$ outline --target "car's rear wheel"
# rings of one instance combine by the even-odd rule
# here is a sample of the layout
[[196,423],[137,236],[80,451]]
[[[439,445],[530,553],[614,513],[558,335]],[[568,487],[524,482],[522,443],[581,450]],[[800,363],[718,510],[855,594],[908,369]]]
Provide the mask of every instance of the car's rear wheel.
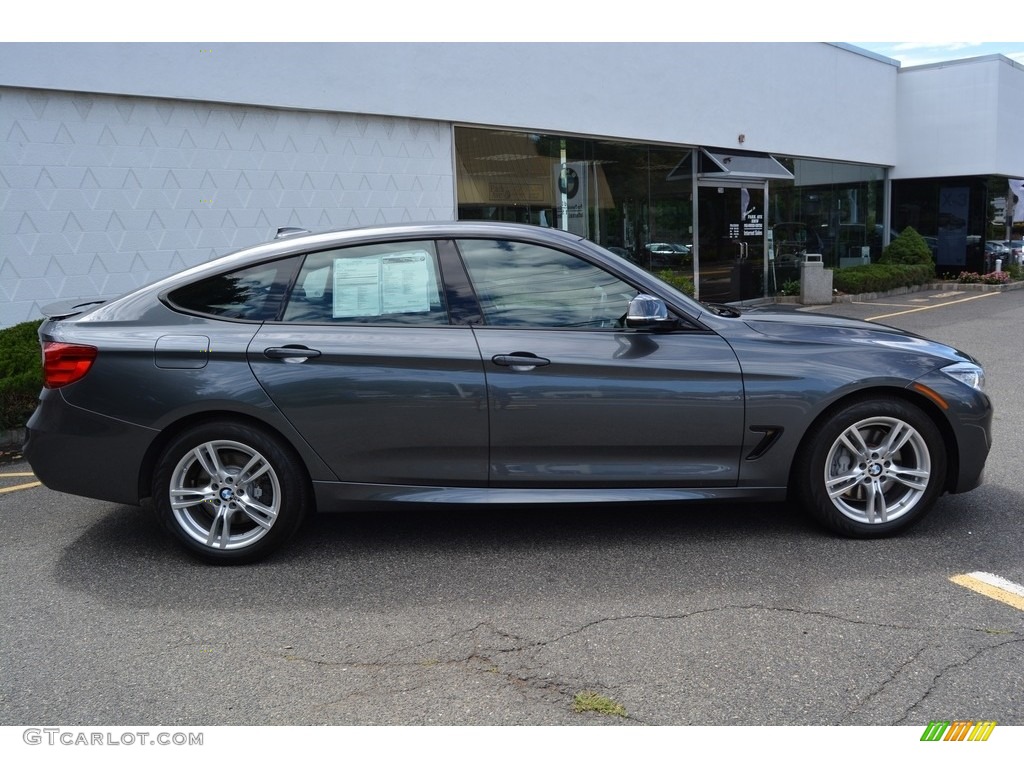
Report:
[[287,446],[263,431],[239,423],[223,422],[193,428],[178,436],[164,451],[154,473],[153,503],[163,525],[190,551],[207,562],[228,564],[252,562],[268,555],[286,541],[300,525],[310,501],[309,486],[299,460]]
[[832,414],[810,434],[795,467],[796,492],[804,507],[827,528],[844,535],[863,538],[890,535],[906,528],[920,520],[934,504],[942,490],[946,473],[945,447],[940,432],[929,416],[911,403],[896,399],[878,399],[853,403]]

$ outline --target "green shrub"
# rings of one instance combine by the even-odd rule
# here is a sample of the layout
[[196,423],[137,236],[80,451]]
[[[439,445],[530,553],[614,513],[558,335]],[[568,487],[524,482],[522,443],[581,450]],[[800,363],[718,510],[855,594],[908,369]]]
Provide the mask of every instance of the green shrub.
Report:
[[1004,269],[1010,276],[1011,280],[1016,281],[1024,280],[1024,267],[1016,264],[1011,264],[1004,267]]
[[779,290],[779,294],[785,296],[795,296],[800,294],[801,288],[800,279],[792,279],[784,282]]
[[23,426],[36,404],[42,384],[41,352],[37,332],[42,321],[29,321],[4,329],[0,329],[0,429],[10,429]]
[[836,270],[833,275],[833,287],[844,293],[853,294],[885,291],[927,283],[934,279],[935,272],[933,264],[895,264],[875,263],[877,264],[862,265]]
[[907,227],[885,247],[878,263],[889,264],[904,264],[908,265],[923,264],[935,265],[930,248],[924,238],[911,227]]
[[656,277],[667,283],[674,288],[692,297],[695,291],[694,281],[690,275],[686,273],[677,272],[669,269],[664,269],[656,273]]

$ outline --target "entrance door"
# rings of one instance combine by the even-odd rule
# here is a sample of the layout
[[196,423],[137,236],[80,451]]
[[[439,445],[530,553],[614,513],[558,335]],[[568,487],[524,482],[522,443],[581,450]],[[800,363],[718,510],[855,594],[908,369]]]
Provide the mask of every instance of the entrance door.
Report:
[[753,180],[748,187],[734,181],[717,182],[700,182],[698,190],[698,262],[697,287],[699,300],[723,302],[738,301],[766,296],[766,278],[770,279],[765,244],[765,212],[766,182]]

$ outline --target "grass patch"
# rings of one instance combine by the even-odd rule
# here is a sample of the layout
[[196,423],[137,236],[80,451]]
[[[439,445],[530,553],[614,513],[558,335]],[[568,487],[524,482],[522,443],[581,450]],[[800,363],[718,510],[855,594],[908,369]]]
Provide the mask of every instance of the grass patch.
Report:
[[624,707],[608,697],[593,691],[582,691],[574,695],[573,704],[573,710],[578,713],[591,712],[607,716],[627,717],[627,713]]

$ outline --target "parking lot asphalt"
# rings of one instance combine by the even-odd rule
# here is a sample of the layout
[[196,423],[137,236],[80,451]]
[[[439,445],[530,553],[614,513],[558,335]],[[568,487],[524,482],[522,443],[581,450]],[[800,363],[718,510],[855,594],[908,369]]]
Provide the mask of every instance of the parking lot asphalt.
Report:
[[[922,524],[896,539],[857,542],[824,534],[788,505],[453,512],[322,517],[310,521],[284,553],[254,567],[222,568],[201,565],[180,552],[159,529],[151,511],[66,496],[36,485],[24,461],[0,466],[0,579],[4,592],[0,646],[0,724],[325,725],[924,725],[937,719],[994,720],[1003,725],[1024,725],[1024,610],[951,580],[964,574],[987,573],[1024,585],[1019,467],[1024,445],[1019,329],[1024,323],[1024,292],[982,294],[941,292],[791,311],[826,312],[895,325],[965,349],[984,362],[996,413],[985,485],[969,494],[944,497]],[[589,690],[622,707],[619,715],[575,710],[575,696]]]

